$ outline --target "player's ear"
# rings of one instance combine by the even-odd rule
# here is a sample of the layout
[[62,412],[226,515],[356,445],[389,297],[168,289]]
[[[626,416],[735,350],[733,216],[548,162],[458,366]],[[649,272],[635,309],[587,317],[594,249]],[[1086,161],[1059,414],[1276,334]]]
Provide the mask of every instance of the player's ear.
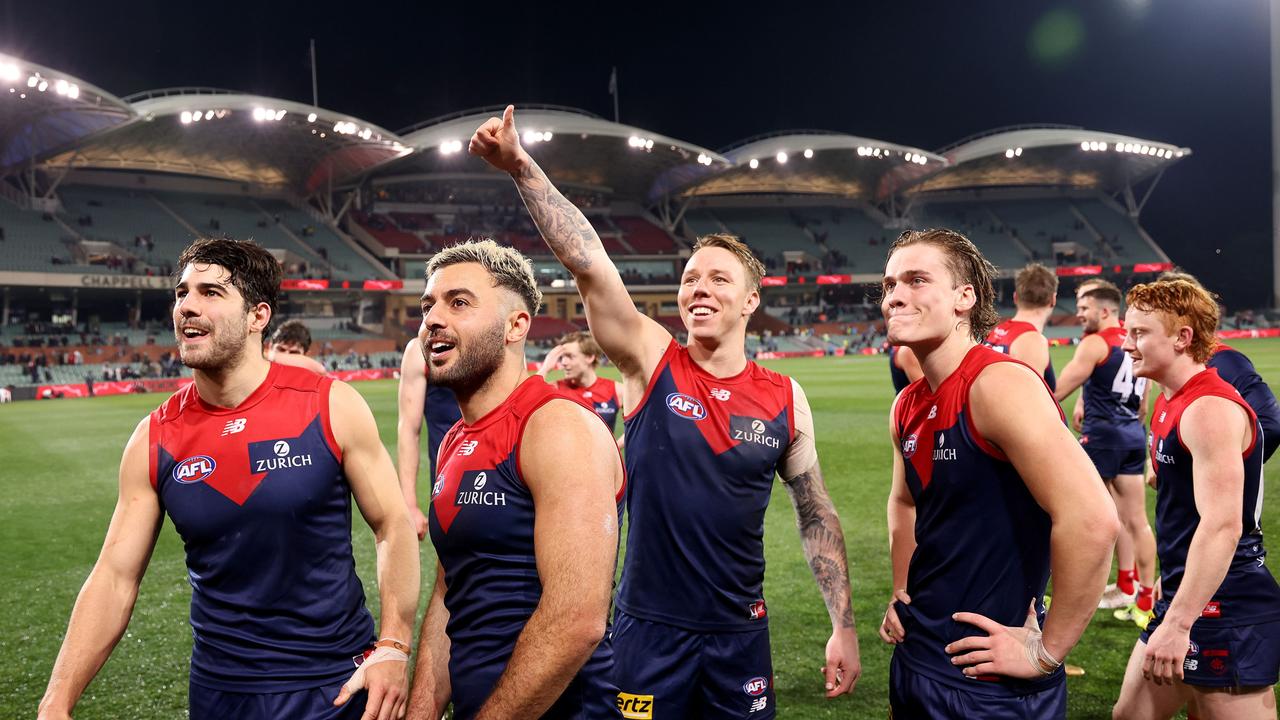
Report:
[[956,308],[961,311],[969,311],[976,305],[976,293],[972,284],[966,283],[956,288]]
[[744,315],[748,316],[752,315],[759,306],[761,302],[760,293],[758,289],[753,289],[748,295],[744,304]]
[[260,302],[249,309],[249,328],[250,332],[263,333],[269,324],[271,319],[272,314],[270,305],[264,302]]
[[1174,345],[1176,353],[1185,353],[1191,344],[1194,337],[1194,331],[1190,326],[1184,325],[1177,328]]
[[507,314],[505,340],[508,343],[522,342],[526,338],[531,326],[531,315],[527,310],[520,306],[516,306]]

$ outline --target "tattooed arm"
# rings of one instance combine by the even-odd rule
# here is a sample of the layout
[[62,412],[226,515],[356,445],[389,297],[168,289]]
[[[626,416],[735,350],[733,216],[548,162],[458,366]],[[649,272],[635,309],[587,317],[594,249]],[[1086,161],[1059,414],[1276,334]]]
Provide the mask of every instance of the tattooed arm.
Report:
[[[796,434],[780,466],[785,485],[794,506],[805,555],[825,602],[834,629],[826,647],[826,663],[823,669],[827,697],[831,698],[852,691],[861,671],[859,651],[853,612],[844,538],[839,518],[825,486],[816,451],[812,415],[807,399],[798,384],[792,380]],[[797,474],[795,468],[806,468]]]
[[[629,386],[638,382],[642,391],[671,340],[671,335],[663,326],[637,310],[616,267],[611,260],[597,234],[582,212],[557,190],[537,164],[521,146],[514,122],[514,108],[508,105],[501,119],[492,117],[478,129],[470,141],[469,151],[512,176],[530,214],[547,244],[566,268],[574,275],[592,333],[604,352],[623,374]],[[630,394],[639,399],[642,392]]]

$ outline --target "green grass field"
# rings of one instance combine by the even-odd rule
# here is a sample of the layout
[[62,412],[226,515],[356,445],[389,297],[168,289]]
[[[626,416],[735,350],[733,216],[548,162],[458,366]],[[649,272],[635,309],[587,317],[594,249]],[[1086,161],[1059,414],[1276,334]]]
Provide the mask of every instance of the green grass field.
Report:
[[[0,657],[6,658],[6,681],[0,688],[0,718],[33,717],[64,633],[71,606],[98,553],[116,496],[116,469],[123,445],[138,420],[164,398],[150,395],[0,405],[0,547],[10,580],[0,588]],[[885,514],[891,458],[887,434],[887,413],[892,394],[883,356],[778,361],[766,364],[796,377],[804,386],[815,411],[821,457],[830,491],[843,522],[848,549],[864,670],[854,696],[825,701],[819,672],[830,623],[803,558],[790,504],[780,484],[766,518],[767,582],[779,712],[783,718],[886,718],[889,650],[875,633],[891,588]],[[167,522],[145,578],[130,627],[105,668],[88,688],[75,716],[79,718],[184,718],[191,635],[187,617],[190,596],[180,540]],[[1086,676],[1069,679],[1070,718],[1108,718],[1137,629],[1100,612],[1069,660],[1086,668]],[[395,450],[396,383],[381,381],[355,385],[372,406],[386,447]],[[360,573],[376,618],[377,604],[372,536],[357,518],[354,541]],[[1280,380],[1280,341],[1257,340],[1234,343],[1252,358],[1264,378]],[[434,557],[429,541],[423,547],[423,599],[429,593]],[[1280,514],[1274,501],[1264,509],[1264,528],[1280,528]],[[1274,462],[1267,472],[1267,497],[1280,497]],[[1061,368],[1069,358],[1070,348],[1055,350],[1055,366]],[[421,482],[420,495],[426,498],[431,483]]]

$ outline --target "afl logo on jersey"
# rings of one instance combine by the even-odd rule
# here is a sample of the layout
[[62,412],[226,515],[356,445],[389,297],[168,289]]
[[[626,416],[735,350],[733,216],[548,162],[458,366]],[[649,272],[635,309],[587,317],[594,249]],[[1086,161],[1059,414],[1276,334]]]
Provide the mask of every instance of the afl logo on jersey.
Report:
[[683,393],[676,392],[668,395],[666,399],[666,404],[669,410],[680,417],[697,421],[705,419],[706,415],[705,407],[696,399]]
[[431,495],[433,499],[440,494],[443,489],[445,478],[443,474],[437,476],[432,488]]
[[211,475],[217,466],[215,460],[206,454],[185,459],[177,464],[172,473],[173,479],[180,484],[193,484],[203,481]]
[[904,459],[908,460],[912,458],[916,452],[918,439],[917,435],[913,433],[902,441],[902,454]]

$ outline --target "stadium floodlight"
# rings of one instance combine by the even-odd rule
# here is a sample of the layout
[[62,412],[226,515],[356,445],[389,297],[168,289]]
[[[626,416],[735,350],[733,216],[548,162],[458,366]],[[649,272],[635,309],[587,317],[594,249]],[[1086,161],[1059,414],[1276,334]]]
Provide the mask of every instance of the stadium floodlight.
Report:
[[58,95],[65,96],[67,92],[68,88],[67,82],[63,79],[58,79],[55,84],[55,90]]
[[193,113],[192,114],[192,122],[196,122],[200,121],[202,117],[202,113],[198,111]]
[[654,145],[654,141],[652,139],[648,139],[645,143],[645,148],[646,150],[650,150],[652,149]]
[[551,141],[553,137],[552,131],[544,131],[542,134],[542,141],[547,142]]
[[37,85],[37,89],[41,92],[47,91],[48,86],[48,81],[41,79]]
[[1015,150],[1015,155],[1017,156],[1021,156],[1024,148],[1018,147]]
[[40,79],[38,74],[34,74],[29,76],[27,82],[27,86],[33,88],[36,86]]
[[788,159],[788,154],[784,151],[779,151],[776,155],[776,161],[780,164],[785,164]]
[[184,124],[188,124],[192,122],[192,113],[189,111],[182,111],[180,117],[180,121]]
[[1006,148],[1005,154],[1004,152],[1006,158],[1011,159],[1014,157],[1014,150],[1011,148],[1007,149]]
[[530,130],[526,130],[523,137],[524,144],[533,144],[541,140],[540,134]]
[[628,138],[628,144],[630,147],[637,148],[643,146],[643,141],[638,137],[633,135]]
[[263,119],[263,108],[259,107],[254,107],[252,111],[252,116],[255,121],[261,122]]
[[204,119],[209,120],[213,119],[215,115],[214,110],[206,110],[204,115]]
[[752,158],[749,162],[749,166],[752,170],[758,168],[759,164],[758,159]]
[[1093,149],[1090,142],[1081,142],[1081,149],[1084,151],[1089,151]]
[[1104,142],[1100,142],[1099,145],[1099,149],[1102,151],[1107,151],[1108,149],[1108,143]]
[[873,152],[874,156],[877,157],[881,157],[882,153],[881,149],[879,148],[875,148]]
[[314,123],[317,118],[317,114],[313,112],[307,116],[307,123]]
[[813,150],[810,148],[806,148],[803,153],[803,156],[807,159],[811,159],[814,154]]
[[275,116],[275,120],[279,121],[285,116],[287,111],[283,109],[281,109],[276,112]]
[[21,77],[21,70],[16,64],[10,63],[0,64],[0,78],[7,82],[17,82]]

